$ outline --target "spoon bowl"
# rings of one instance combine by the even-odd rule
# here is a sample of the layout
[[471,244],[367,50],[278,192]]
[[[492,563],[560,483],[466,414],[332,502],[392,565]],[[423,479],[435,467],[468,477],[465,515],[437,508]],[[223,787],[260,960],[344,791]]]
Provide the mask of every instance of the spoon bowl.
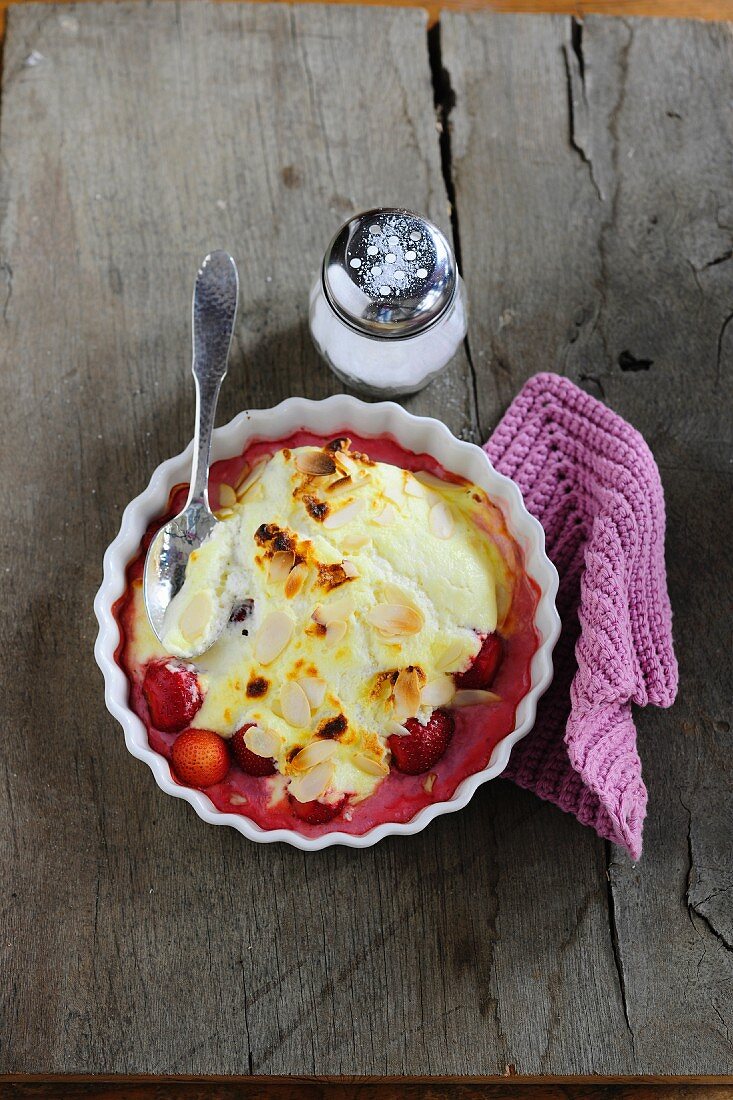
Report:
[[[211,440],[220,386],[226,374],[238,298],[238,273],[233,259],[224,251],[214,251],[205,258],[197,274],[192,301],[193,361],[192,369],[196,387],[196,424],[190,489],[185,508],[160,530],[150,544],[145,563],[143,581],[144,602],[151,626],[159,641],[164,642],[166,611],[183,584],[189,557],[211,534],[218,522],[210,509],[208,494],[208,480]],[[196,657],[216,640],[209,634],[203,647],[192,644],[186,656]]]

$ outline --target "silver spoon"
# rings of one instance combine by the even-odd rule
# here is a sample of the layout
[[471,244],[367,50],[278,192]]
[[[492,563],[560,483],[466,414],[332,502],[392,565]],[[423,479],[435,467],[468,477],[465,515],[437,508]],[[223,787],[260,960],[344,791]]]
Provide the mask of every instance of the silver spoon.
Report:
[[144,601],[149,620],[158,639],[163,642],[163,627],[166,609],[183,584],[188,558],[202,543],[218,522],[211,512],[208,495],[208,479],[211,440],[219,391],[226,372],[238,300],[238,274],[234,260],[225,251],[214,251],[205,258],[197,274],[192,301],[193,356],[192,368],[196,389],[196,422],[190,490],[184,510],[162,528],[150,544],[144,567]]

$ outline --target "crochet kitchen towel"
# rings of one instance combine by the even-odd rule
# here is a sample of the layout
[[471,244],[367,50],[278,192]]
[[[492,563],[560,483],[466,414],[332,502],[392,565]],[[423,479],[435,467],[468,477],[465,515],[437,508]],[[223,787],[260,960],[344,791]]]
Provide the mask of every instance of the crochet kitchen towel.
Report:
[[664,557],[665,514],[663,493],[657,466],[643,437],[617,414],[561,376],[547,373],[531,377],[509,408],[485,448],[494,466],[517,482],[529,510],[539,519],[546,533],[547,552],[560,574],[558,609],[564,626],[554,654],[555,677],[540,705],[534,730],[515,747],[505,775],[593,827],[599,835],[626,848],[634,860],[640,856],[647,795],[642,778],[631,704],[670,706],[676,695],[678,674],[672,639]]

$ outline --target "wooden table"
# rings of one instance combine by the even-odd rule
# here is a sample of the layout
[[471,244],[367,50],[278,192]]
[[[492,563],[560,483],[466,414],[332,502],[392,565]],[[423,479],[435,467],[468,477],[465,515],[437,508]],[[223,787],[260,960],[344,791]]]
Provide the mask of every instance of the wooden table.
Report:
[[[2,463],[6,516],[1,535],[2,635],[2,1063],[5,1072],[455,1074],[724,1073],[733,1066],[732,741],[730,702],[731,369],[733,365],[733,39],[725,25],[504,15],[445,15],[429,46],[424,15],[415,10],[199,3],[12,7],[5,49],[0,149],[5,198],[0,247],[3,294]],[[467,352],[408,408],[441,416],[460,437],[482,442],[524,379],[547,367],[567,374],[641,428],[658,458],[667,494],[669,575],[681,672],[680,700],[672,711],[638,713],[639,739],[650,799],[643,858],[637,866],[566,815],[502,780],[481,788],[466,811],[439,819],[418,837],[308,855],[287,847],[255,846],[230,830],[206,827],[184,803],[163,796],[104,710],[91,603],[122,510],[159,461],[186,444],[192,421],[187,308],[195,266],[210,247],[226,247],[239,259],[243,302],[219,419],[299,393],[318,398],[340,389],[308,342],[307,289],[331,232],[351,211],[386,202],[419,208],[454,233],[472,301]]]

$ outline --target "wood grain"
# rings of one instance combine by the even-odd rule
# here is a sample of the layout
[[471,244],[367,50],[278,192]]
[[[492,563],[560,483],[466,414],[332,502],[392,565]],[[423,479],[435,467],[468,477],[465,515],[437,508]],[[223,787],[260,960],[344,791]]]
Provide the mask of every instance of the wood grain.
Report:
[[[730,574],[725,562],[730,534],[733,261],[733,120],[719,105],[733,94],[733,40],[728,26],[588,18],[582,29],[560,18],[446,16],[441,26],[442,60],[451,86],[450,153],[464,274],[472,291],[470,351],[477,375],[482,430],[487,430],[525,377],[548,368],[567,374],[633,422],[647,436],[661,468],[669,508],[668,565],[681,677],[680,700],[670,714],[648,709],[638,714],[641,753],[651,797],[644,856],[637,868],[615,850],[609,861],[611,934],[633,1063],[648,1072],[728,1070],[733,1061],[733,936],[729,855],[733,838],[730,687]],[[531,1017],[530,1034],[539,1030],[541,1020]]]

